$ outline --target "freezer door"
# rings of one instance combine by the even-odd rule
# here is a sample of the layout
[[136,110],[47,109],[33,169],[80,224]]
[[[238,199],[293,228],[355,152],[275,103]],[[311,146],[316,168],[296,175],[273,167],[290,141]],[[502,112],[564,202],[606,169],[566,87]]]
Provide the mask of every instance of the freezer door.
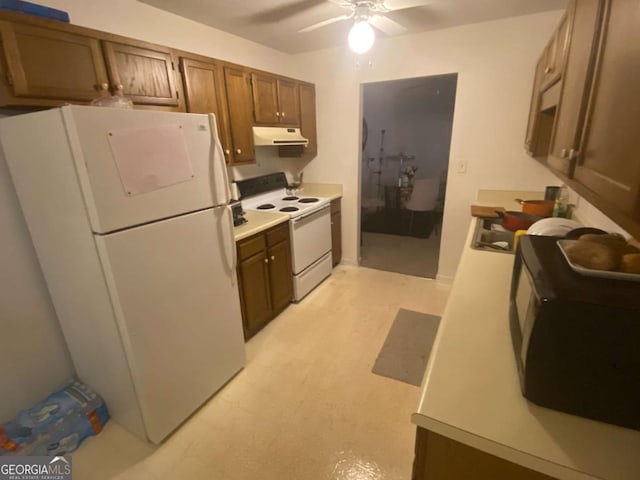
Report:
[[148,437],[155,444],[162,440],[243,367],[245,356],[239,295],[231,266],[232,238],[226,208],[219,207],[96,238],[97,244],[124,345],[130,359],[131,369]]
[[[214,128],[212,133],[209,116],[183,113],[77,106],[68,106],[61,109],[68,137],[72,159],[75,164],[93,231],[97,233],[105,233],[226,203],[224,158]],[[65,161],[60,158],[52,158],[48,161]]]

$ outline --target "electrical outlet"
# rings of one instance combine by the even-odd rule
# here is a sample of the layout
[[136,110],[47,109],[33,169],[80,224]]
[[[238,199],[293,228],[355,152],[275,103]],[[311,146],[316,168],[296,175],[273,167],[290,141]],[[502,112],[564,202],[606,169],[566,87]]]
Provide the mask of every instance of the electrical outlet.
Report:
[[456,166],[456,173],[461,174],[462,174],[466,173],[467,169],[467,161],[465,160],[458,160]]

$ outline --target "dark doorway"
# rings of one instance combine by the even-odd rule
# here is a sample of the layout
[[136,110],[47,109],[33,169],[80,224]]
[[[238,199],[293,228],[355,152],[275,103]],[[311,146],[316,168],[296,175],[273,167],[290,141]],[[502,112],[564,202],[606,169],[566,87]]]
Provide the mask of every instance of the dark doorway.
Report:
[[457,81],[457,74],[441,75],[367,84],[363,85],[363,141],[361,165],[361,266],[432,278],[437,274],[440,245],[440,230],[443,216]]

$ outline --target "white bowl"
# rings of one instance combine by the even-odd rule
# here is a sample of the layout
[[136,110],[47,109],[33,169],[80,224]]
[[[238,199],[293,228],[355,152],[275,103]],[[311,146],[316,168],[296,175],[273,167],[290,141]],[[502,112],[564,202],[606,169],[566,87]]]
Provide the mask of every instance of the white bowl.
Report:
[[556,236],[563,237],[570,231],[576,228],[583,227],[580,223],[574,220],[563,218],[546,218],[538,221],[531,225],[527,231],[528,236],[529,235]]

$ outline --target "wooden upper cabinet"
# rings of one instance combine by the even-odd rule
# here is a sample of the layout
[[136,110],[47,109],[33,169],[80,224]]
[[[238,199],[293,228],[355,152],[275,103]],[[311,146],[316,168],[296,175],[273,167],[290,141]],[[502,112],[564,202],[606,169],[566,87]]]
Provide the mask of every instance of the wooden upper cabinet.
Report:
[[316,115],[316,103],[315,86],[311,84],[305,84],[301,83],[299,86],[300,104],[300,126],[302,135],[309,140],[309,142],[305,150],[306,153],[313,154],[317,154],[317,138]]
[[18,105],[38,104],[46,106],[47,102],[39,101],[31,102],[27,99],[55,99],[73,101],[90,101],[98,96],[107,94],[108,80],[99,40],[82,35],[31,25],[1,21],[0,26],[1,39],[6,65],[6,80],[9,86],[8,95],[18,99],[5,98],[3,103]]
[[543,53],[536,66],[530,106],[529,115],[525,140],[525,149],[528,154],[532,156],[538,156],[538,151],[539,130],[541,127],[540,119],[541,97],[541,87],[544,74],[543,72],[546,64],[546,58]]
[[545,63],[543,71],[543,75],[541,85],[542,90],[546,89],[560,79],[564,71],[564,67],[566,58],[569,38],[569,27],[570,15],[566,12],[560,22],[544,52]]
[[214,62],[207,62],[181,57],[180,62],[180,69],[183,75],[186,106],[187,112],[207,114],[211,113],[215,114],[219,137],[228,165],[233,162],[232,144],[230,132],[228,125],[228,114],[226,106],[222,66]]
[[548,166],[561,173],[571,177],[579,149],[587,104],[587,98],[591,85],[595,61],[595,55],[604,8],[605,0],[582,0],[572,2],[567,10],[569,21],[571,38],[568,50],[566,68],[563,75],[561,92],[555,115],[555,124],[547,159]]
[[300,125],[300,98],[298,88],[298,83],[293,81],[278,79],[277,82],[279,117],[280,123],[284,125],[289,125],[296,126]]
[[273,77],[252,72],[251,77],[255,122],[262,124],[275,124],[279,123],[278,92],[277,80]]
[[234,164],[255,162],[255,151],[252,127],[253,123],[252,114],[252,106],[250,80],[248,73],[242,68],[227,66],[224,69],[224,75],[227,105],[229,116],[229,124],[233,146]]
[[281,79],[270,75],[253,72],[251,76],[253,99],[254,119],[256,124],[298,126],[300,125],[300,101],[298,87],[298,83],[291,80]]
[[640,143],[638,139],[638,125],[640,121],[640,96],[637,89],[640,84],[640,56],[637,49],[640,44],[640,12],[637,2],[629,0],[605,1],[604,25],[597,55],[594,80],[591,88],[586,121],[574,176],[576,181],[585,188],[581,193],[605,213],[635,235],[640,234]]
[[164,106],[179,106],[179,98],[175,78],[175,66],[171,50],[167,48],[134,41],[123,43],[108,41],[103,41],[103,47],[107,68],[111,82],[112,91],[120,90],[136,104],[140,104]]

